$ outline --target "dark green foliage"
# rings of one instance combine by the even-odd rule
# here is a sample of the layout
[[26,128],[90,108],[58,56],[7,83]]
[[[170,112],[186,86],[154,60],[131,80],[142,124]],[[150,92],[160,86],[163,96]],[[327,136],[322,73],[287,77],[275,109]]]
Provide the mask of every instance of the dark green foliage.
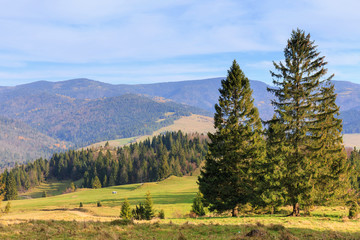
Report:
[[83,207],[83,203],[81,202],[80,201],[79,207],[82,208]]
[[146,198],[144,204],[144,215],[146,220],[150,220],[155,216],[153,207],[153,203],[151,195],[149,191],[146,194]]
[[[47,179],[55,178],[59,180],[71,179],[73,182],[83,178],[83,187],[92,188],[95,181],[95,187],[153,181],[165,178],[170,175],[181,176],[189,174],[198,167],[205,157],[207,150],[207,143],[208,139],[205,135],[193,134],[187,135],[180,132],[169,132],[152,138],[139,143],[134,143],[115,150],[104,152],[90,149],[78,151],[70,150],[63,153],[55,153],[49,161],[45,160],[41,158],[29,163],[15,166],[11,171],[15,178],[18,190],[26,190],[43,182]],[[7,176],[5,171],[2,179],[6,182]],[[71,184],[69,189],[76,189],[75,185]]]
[[102,205],[100,201],[97,202],[97,207],[102,207]]
[[142,220],[146,219],[145,214],[145,209],[143,204],[141,203],[138,204],[140,205],[136,205],[135,207],[136,208],[132,210],[132,215],[134,218],[134,219],[138,220]]
[[158,217],[161,219],[165,219],[165,214],[163,209],[162,208],[159,212]]
[[354,148],[351,152],[350,156],[348,160],[350,165],[351,173],[350,181],[351,183],[352,188],[356,191],[358,191],[360,186],[360,150],[358,150],[355,146]]
[[275,141],[270,148],[279,156],[269,160],[274,160],[273,164],[283,172],[281,176],[270,177],[280,181],[285,190],[285,201],[293,206],[293,215],[299,215],[300,204],[308,207],[317,202],[323,202],[330,197],[340,194],[335,190],[341,181],[347,182],[345,174],[347,167],[345,163],[346,158],[342,147],[341,122],[336,116],[339,110],[335,103],[336,97],[333,86],[330,82],[333,75],[323,80],[327,72],[325,65],[324,57],[320,57],[310,35],[299,29],[293,32],[284,51],[285,62],[273,63],[277,73],[271,72],[275,88],[267,89],[274,94],[276,98],[272,103],[275,109],[275,117],[272,121],[277,121],[278,139],[284,143],[277,147]]
[[200,192],[198,192],[195,198],[194,198],[192,207],[191,212],[195,213],[198,216],[204,216],[205,214],[205,212],[203,204],[203,198]]
[[92,182],[92,187],[93,189],[97,189],[102,187],[101,184],[100,180],[99,180],[98,176],[95,176]]
[[219,103],[215,105],[216,112],[214,118],[214,123],[216,131],[213,135],[209,133],[210,143],[205,167],[200,176],[198,181],[200,190],[204,197],[206,203],[210,204],[210,210],[216,210],[220,212],[233,209],[233,215],[236,215],[236,209],[238,204],[245,204],[249,202],[253,202],[256,198],[257,192],[257,183],[255,179],[259,172],[260,163],[264,161],[265,155],[265,142],[262,135],[262,126],[257,109],[253,103],[252,92],[249,81],[245,76],[238,64],[234,61],[229,71],[226,80],[222,80],[222,88],[219,89],[220,92]]
[[349,211],[349,218],[352,219],[357,219],[359,216],[359,206],[357,202],[358,201],[353,200],[355,201],[351,201]]
[[121,208],[120,217],[123,219],[131,219],[132,216],[130,207],[130,203],[129,203],[127,198],[125,198],[123,203],[122,204]]
[[283,127],[276,118],[276,115],[271,120],[267,122],[268,127],[265,132],[267,136],[266,143],[266,160],[262,166],[263,171],[257,179],[260,186],[260,196],[261,200],[259,203],[259,205],[268,209],[271,214],[275,213],[279,207],[285,203],[285,189],[282,184],[282,180],[285,169],[284,163],[285,159],[283,155],[278,153],[284,150],[285,144],[285,136],[284,132],[282,128]]
[[15,174],[11,171],[7,176],[6,184],[5,189],[5,196],[4,200],[8,200],[6,201],[12,200],[16,200],[18,195],[17,187],[16,182],[14,175]]
[[45,191],[43,191],[42,196],[44,198],[48,197],[47,196],[47,192]]
[[5,213],[9,213],[11,209],[11,203],[8,201],[5,207],[4,212]]

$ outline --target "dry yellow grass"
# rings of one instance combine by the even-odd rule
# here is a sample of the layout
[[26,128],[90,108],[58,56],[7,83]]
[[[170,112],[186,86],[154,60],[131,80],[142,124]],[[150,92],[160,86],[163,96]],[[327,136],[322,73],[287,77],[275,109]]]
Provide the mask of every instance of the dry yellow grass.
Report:
[[344,134],[343,137],[344,146],[347,147],[356,147],[358,150],[360,147],[360,134]]
[[194,132],[205,134],[209,132],[214,132],[213,118],[205,116],[193,114],[188,116],[175,120],[173,124],[162,128],[156,131],[154,131],[152,135],[148,135],[121,139],[112,140],[95,143],[84,148],[90,148],[92,147],[97,148],[101,146],[105,146],[106,142],[108,142],[110,147],[114,148],[115,147],[120,147],[128,144],[135,141],[139,142],[144,140],[150,137],[159,135],[161,133],[168,131],[181,131],[185,133],[196,133]]

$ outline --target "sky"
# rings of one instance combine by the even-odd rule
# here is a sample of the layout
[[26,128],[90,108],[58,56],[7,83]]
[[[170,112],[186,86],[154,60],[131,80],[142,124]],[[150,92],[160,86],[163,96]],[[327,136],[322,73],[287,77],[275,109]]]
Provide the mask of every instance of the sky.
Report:
[[310,34],[322,55],[326,57],[328,72],[335,73],[335,79],[360,83],[360,0],[304,0],[292,1],[262,0],[258,1],[248,0],[184,0],[180,1],[158,0],[154,1],[140,0],[53,0],[49,1],[37,0],[20,0],[14,1],[0,0],[0,86],[12,86],[41,80],[56,81],[78,78],[88,78],[114,84],[129,84],[165,82],[200,79],[225,76],[234,59],[238,62],[241,68],[249,79],[262,81],[270,84],[272,80],[269,71],[274,69],[271,61],[277,62],[283,60],[283,50],[292,30],[299,28]]

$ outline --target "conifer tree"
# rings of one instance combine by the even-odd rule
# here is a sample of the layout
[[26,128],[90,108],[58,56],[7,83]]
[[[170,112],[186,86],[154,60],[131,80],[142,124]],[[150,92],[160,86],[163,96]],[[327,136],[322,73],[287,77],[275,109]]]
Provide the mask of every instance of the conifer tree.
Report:
[[99,176],[95,176],[92,182],[92,188],[95,189],[103,187],[102,186],[100,181],[98,177]]
[[154,216],[153,202],[151,196],[150,192],[149,191],[146,193],[146,197],[144,205],[145,213],[144,211],[145,219],[147,220],[151,220]]
[[203,198],[200,192],[198,192],[195,198],[194,198],[192,207],[191,211],[197,215],[200,216],[204,216],[205,214],[205,212],[202,201]]
[[272,119],[266,122],[268,126],[265,132],[267,137],[266,142],[266,159],[263,164],[261,168],[263,172],[259,174],[258,178],[257,178],[260,185],[260,189],[259,194],[261,197],[261,201],[259,205],[269,208],[271,214],[277,211],[278,207],[283,205],[285,202],[285,190],[282,185],[282,181],[284,170],[284,162],[285,160],[283,155],[279,154],[284,150],[285,142],[285,135],[283,129],[282,130],[283,125],[279,123],[279,122],[275,115],[274,115]]
[[5,190],[5,200],[16,200],[18,195],[16,181],[13,172],[11,171],[7,176],[7,178]]
[[[330,88],[323,87],[325,82],[329,82],[333,75],[329,77],[325,78],[327,71],[325,67],[327,63],[317,50],[317,46],[310,39],[310,34],[306,35],[304,31],[298,29],[293,31],[284,51],[285,61],[278,63],[273,62],[275,69],[277,73],[271,71],[275,88],[268,88],[268,90],[274,94],[276,98],[272,103],[275,109],[276,119],[281,127],[280,131],[284,138],[282,147],[278,149],[278,156],[284,159],[283,166],[283,177],[281,179],[281,183],[284,188],[286,193],[285,197],[287,202],[292,205],[293,209],[292,215],[299,215],[300,205],[311,205],[314,200],[314,196],[316,185],[320,180],[324,180],[321,172],[327,172],[335,178],[339,179],[340,172],[343,172],[344,166],[341,166],[343,161],[342,157],[337,158],[342,154],[338,144],[341,137],[337,132],[341,129],[341,123],[333,117],[336,112],[335,96]],[[330,174],[329,166],[321,166],[326,162],[332,161],[339,163],[336,168],[340,167],[339,172],[333,171]],[[337,157],[333,158],[329,156],[331,149],[336,149]],[[323,108],[330,102],[334,104],[328,109]],[[326,158],[321,158],[321,154],[326,154]]]
[[313,153],[312,160],[317,164],[316,168],[318,170],[312,179],[313,183],[313,190],[312,194],[313,198],[309,203],[324,204],[330,201],[336,201],[343,198],[346,195],[348,195],[348,191],[351,187],[349,166],[345,150],[343,145],[342,132],[342,120],[338,118],[339,114],[339,107],[335,104],[336,97],[334,85],[330,81],[326,81],[321,85],[320,94],[320,99],[318,103],[318,112],[312,128],[313,136],[316,140],[310,146]]
[[127,198],[125,198],[123,203],[121,207],[120,217],[124,219],[130,219],[132,216],[130,207],[130,203],[129,203]]
[[252,202],[257,198],[256,194],[257,184],[255,178],[258,172],[260,163],[264,161],[265,155],[265,142],[262,136],[262,126],[257,109],[253,103],[252,92],[248,78],[244,74],[234,59],[226,79],[221,81],[219,103],[215,105],[214,126],[217,131],[213,134],[209,133],[210,143],[205,165],[198,180],[200,190],[204,197],[206,203],[210,205],[209,209],[220,211],[233,210],[233,216],[236,215],[238,204],[244,204]]

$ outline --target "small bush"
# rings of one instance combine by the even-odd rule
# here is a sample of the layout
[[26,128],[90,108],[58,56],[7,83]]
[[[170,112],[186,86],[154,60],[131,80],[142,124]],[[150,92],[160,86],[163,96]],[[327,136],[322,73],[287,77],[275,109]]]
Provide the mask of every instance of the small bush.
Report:
[[165,214],[163,209],[160,210],[158,215],[160,219],[165,219]]
[[100,201],[97,202],[97,207],[102,207],[102,205]]
[[205,215],[205,211],[203,205],[203,197],[199,191],[194,199],[191,211],[192,212],[199,216],[203,216]]
[[83,207],[83,203],[81,201],[79,207],[82,208]]
[[113,220],[111,223],[111,225],[121,225],[125,226],[126,225],[131,225],[135,223],[131,220],[129,219],[119,219],[117,220]]
[[9,213],[11,208],[11,204],[9,201],[5,207],[4,212],[5,213]]
[[357,202],[356,201],[352,201],[350,206],[349,213],[349,218],[352,219],[357,219],[359,214],[359,206]]
[[285,227],[283,225],[279,224],[272,224],[266,228],[270,229],[269,230],[277,231],[281,231],[285,229]]
[[44,191],[43,190],[42,197],[46,198],[47,197],[47,193],[48,192]]

